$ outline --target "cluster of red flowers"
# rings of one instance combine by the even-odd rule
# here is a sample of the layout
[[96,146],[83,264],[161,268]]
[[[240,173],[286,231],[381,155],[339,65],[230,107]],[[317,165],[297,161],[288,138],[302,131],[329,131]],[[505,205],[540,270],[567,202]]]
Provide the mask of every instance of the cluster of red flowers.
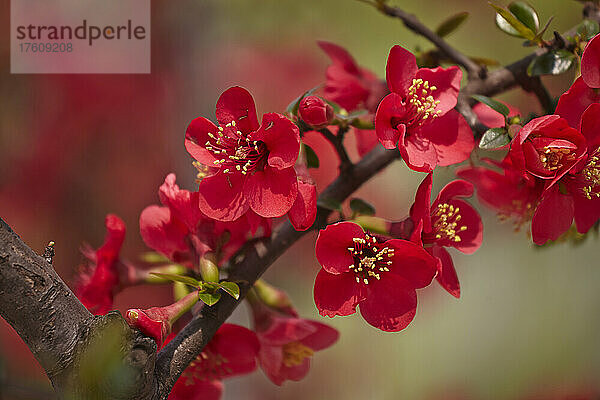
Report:
[[[160,205],[148,206],[140,216],[140,234],[165,268],[185,276],[187,285],[198,283],[196,291],[188,290],[171,306],[129,310],[125,319],[162,345],[172,333],[174,321],[189,311],[196,313],[212,304],[195,305],[202,287],[223,287],[219,272],[251,238],[269,237],[277,218],[287,216],[296,230],[311,229],[317,216],[317,188],[309,172],[311,166],[303,140],[308,131],[319,131],[340,146],[345,132],[351,130],[356,136],[360,156],[379,146],[398,150],[408,167],[427,174],[416,192],[415,200],[406,218],[397,222],[354,213],[351,219],[333,222],[321,230],[316,241],[316,258],[322,267],[314,283],[314,300],[321,315],[332,317],[355,314],[357,305],[367,323],[384,331],[400,331],[409,325],[416,315],[417,291],[436,281],[453,296],[460,297],[460,286],[449,246],[469,255],[481,247],[483,227],[479,213],[464,199],[472,196],[476,186],[479,199],[507,217],[514,217],[519,225],[532,219],[532,238],[537,245],[556,239],[575,223],[578,231],[585,234],[600,218],[600,97],[594,88],[600,87],[600,38],[589,42],[582,61],[582,75],[561,98],[555,114],[533,119],[516,132],[505,160],[484,159],[488,166],[460,167],[456,174],[462,179],[451,181],[431,200],[433,169],[460,163],[469,158],[475,146],[474,134],[463,116],[455,110],[462,73],[458,67],[418,68],[415,56],[399,45],[391,48],[386,69],[387,86],[371,72],[359,66],[345,49],[327,42],[318,43],[332,61],[326,72],[326,83],[316,95],[314,90],[301,97],[286,115],[267,112],[259,123],[253,98],[243,87],[232,87],[222,94],[216,103],[216,125],[205,117],[195,118],[187,128],[184,142],[198,172],[198,191],[180,190],[174,174],[168,175],[159,190]],[[193,362],[175,385],[171,399],[219,398],[224,378],[248,373],[260,366],[275,384],[302,379],[308,372],[310,359],[314,352],[331,346],[338,338],[337,330],[321,323],[300,318],[283,292],[260,281],[247,295],[254,317],[254,330],[228,324],[222,326],[197,360]],[[75,291],[91,311],[105,314],[112,306],[112,298],[120,287],[157,280],[147,271],[119,258],[126,227],[117,216],[108,216],[106,242],[97,250],[85,249],[89,266]],[[487,126],[503,126],[507,120],[474,107]]]
[[458,171],[459,176],[472,182],[477,187],[480,200],[507,217],[515,217],[518,225],[531,220],[531,232],[534,243],[541,245],[550,240],[554,241],[570,230],[574,220],[578,232],[585,235],[600,218],[600,97],[597,92],[600,87],[600,37],[596,36],[587,45],[582,56],[581,67],[582,74],[560,98],[554,114],[531,119],[512,139],[508,155],[500,162],[488,161],[491,165],[503,169],[503,174],[484,167],[469,167]]

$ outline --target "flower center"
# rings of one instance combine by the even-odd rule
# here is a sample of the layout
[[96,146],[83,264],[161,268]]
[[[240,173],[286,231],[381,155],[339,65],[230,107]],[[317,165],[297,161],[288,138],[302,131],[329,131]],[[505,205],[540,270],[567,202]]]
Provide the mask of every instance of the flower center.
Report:
[[262,170],[266,164],[268,155],[268,150],[264,142],[250,140],[240,131],[235,128],[235,120],[224,127],[232,129],[225,132],[223,127],[218,127],[217,134],[208,133],[209,139],[204,146],[207,150],[214,154],[217,159],[213,162],[216,166],[220,166],[223,173],[233,173],[237,171],[244,175],[252,172],[256,170]]
[[219,380],[233,372],[226,364],[229,361],[221,355],[205,349],[195,360],[191,362],[189,368],[186,369],[182,375],[186,378],[186,384],[192,384],[194,380]]
[[283,345],[283,363],[286,367],[290,367],[295,366],[302,364],[305,358],[311,357],[315,352],[310,348],[297,341]]
[[596,198],[600,197],[600,149],[596,149],[596,150],[589,159],[585,167],[581,172],[582,176],[585,181],[585,185],[582,189],[586,198],[591,200],[594,196]]
[[538,152],[540,162],[541,162],[546,170],[553,171],[559,169],[563,167],[563,161],[572,161],[576,159],[576,155],[572,153],[571,149],[565,148],[551,147],[547,146],[537,150]]
[[365,284],[369,284],[369,278],[374,278],[379,281],[381,277],[381,272],[389,272],[388,266],[392,264],[391,258],[394,256],[394,249],[388,247],[378,248],[376,238],[366,234],[364,238],[353,238],[354,246],[348,248],[354,259],[354,263],[348,268],[355,273],[355,278],[357,283],[363,282]]
[[455,207],[447,203],[438,204],[438,206],[432,216],[435,220],[433,223],[433,231],[434,229],[436,239],[444,239],[456,242],[460,242],[461,240],[459,233],[467,230],[467,226],[460,224],[461,216],[459,212],[460,211],[459,207]]
[[412,84],[409,88],[407,97],[408,103],[412,105],[416,112],[418,120],[426,120],[429,118],[435,118],[441,113],[441,109],[436,111],[436,107],[440,102],[439,100],[435,100],[431,93],[438,89],[434,86],[430,86],[429,82],[422,79],[413,79]]

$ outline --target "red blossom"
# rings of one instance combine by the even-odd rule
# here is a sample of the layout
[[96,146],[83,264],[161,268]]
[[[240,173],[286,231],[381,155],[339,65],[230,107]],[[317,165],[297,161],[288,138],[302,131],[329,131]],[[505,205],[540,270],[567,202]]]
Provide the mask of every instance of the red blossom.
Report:
[[460,297],[460,287],[456,272],[450,255],[443,247],[453,247],[462,252],[468,254],[475,252],[481,246],[483,229],[481,218],[475,208],[460,198],[473,196],[473,184],[463,180],[456,180],[446,185],[440,192],[432,205],[430,201],[433,174],[429,173],[419,186],[410,214],[411,220],[416,228],[412,235],[418,235],[414,240],[422,242],[428,252],[439,260],[437,280],[449,293],[456,297]]
[[270,235],[270,224],[268,220],[257,216],[252,212],[247,213],[236,221],[228,222],[217,221],[204,215],[198,208],[198,193],[180,189],[176,182],[175,174],[169,174],[159,189],[159,197],[163,206],[152,205],[143,210],[140,216],[140,233],[145,243],[151,248],[163,254],[171,260],[189,266],[196,265],[199,258],[210,252],[216,253],[218,260],[226,260],[244,244],[249,233],[256,233],[259,227],[263,227],[263,234]]
[[[381,100],[388,92],[386,86],[373,72],[359,66],[351,55],[344,48],[329,42],[319,41],[319,45],[327,54],[333,62],[326,70],[326,83],[323,91],[325,98],[338,104],[349,112],[364,109],[369,113],[364,118],[372,121],[376,110]],[[378,142],[374,130],[351,128],[356,137],[358,154],[362,157],[376,146]]]
[[288,212],[296,199],[298,190],[296,175],[293,167],[298,157],[300,144],[299,131],[293,123],[282,115],[274,113],[264,114],[261,126],[258,122],[253,97],[242,87],[233,87],[221,94],[216,107],[216,117],[220,124],[218,128],[210,121],[203,117],[195,118],[187,128],[185,144],[189,153],[206,168],[205,175],[199,186],[199,209],[208,216],[223,221],[237,220],[250,209],[263,217],[279,217]]
[[298,195],[292,207],[288,213],[290,221],[296,230],[303,231],[309,229],[313,224],[316,218],[317,210],[317,191],[315,183],[310,175],[306,166],[302,164],[299,164],[295,167],[298,179]]
[[[508,155],[500,162],[489,159],[484,159],[488,166],[472,166],[461,168],[456,172],[457,176],[472,183],[476,187],[479,201],[497,212],[500,219],[513,219],[517,230],[532,219],[533,213],[539,201],[544,186],[543,181],[529,176],[525,176],[513,166],[511,159]],[[500,172],[491,168],[498,168]]]
[[563,93],[559,99],[555,113],[565,119],[566,119],[569,125],[577,130],[581,130],[581,116],[590,104],[600,102],[600,92],[596,89],[589,87],[585,82],[582,77],[579,77],[572,85],[567,92]]
[[509,154],[515,167],[524,173],[528,173],[536,177],[550,181],[548,185],[552,185],[568,172],[584,155],[586,151],[586,141],[583,135],[576,129],[570,127],[566,119],[562,118],[558,115],[546,115],[532,120],[523,127],[512,140]]
[[335,343],[339,336],[338,331],[331,327],[322,323],[297,317],[295,311],[291,310],[291,314],[283,313],[270,308],[260,302],[252,302],[252,307],[254,318],[255,330],[260,343],[259,361],[262,369],[272,382],[281,386],[285,380],[299,381],[305,377],[310,367],[310,360],[314,353],[329,347]]
[[370,325],[385,331],[399,331],[405,328],[415,316],[417,301],[415,289],[424,287],[429,285],[436,273],[436,260],[427,253],[421,246],[405,240],[395,239],[384,241],[364,232],[360,226],[351,222],[341,222],[329,226],[320,232],[316,244],[316,256],[322,267],[316,278],[314,290],[314,299],[321,315],[332,317],[338,315],[344,316],[356,313],[356,306],[360,304],[360,313]]
[[248,374],[254,371],[257,367],[256,360],[260,346],[255,333],[241,326],[226,323],[221,326],[196,360],[191,363],[176,382],[168,400],[219,400],[223,389],[222,380],[229,377]]
[[474,146],[473,134],[465,119],[453,109],[457,101],[462,73],[456,65],[446,69],[440,67],[432,69],[424,68],[418,69],[414,55],[397,44],[390,51],[387,66],[387,83],[391,93],[384,98],[378,107],[375,120],[376,133],[384,147],[390,149],[398,147],[404,160],[411,169],[430,173],[436,166],[445,166],[461,162],[468,158]]
[[312,126],[317,127],[315,128],[323,127],[330,123],[334,116],[334,112],[332,107],[317,96],[306,96],[300,101],[298,112],[303,121]]
[[80,301],[92,312],[97,315],[104,314],[111,310],[113,303],[113,297],[119,285],[119,271],[122,265],[119,254],[125,237],[126,228],[124,223],[117,215],[109,214],[105,219],[106,234],[104,244],[96,250],[85,248],[82,251],[88,260],[88,270],[83,272],[79,277],[75,290],[75,292]]
[[[494,110],[490,107],[482,103],[478,103],[473,106],[473,110],[477,116],[480,122],[489,128],[495,128],[504,127],[506,123],[506,118],[500,113]],[[508,118],[514,117],[521,114],[520,111],[511,105],[504,102],[501,102],[509,108]]]

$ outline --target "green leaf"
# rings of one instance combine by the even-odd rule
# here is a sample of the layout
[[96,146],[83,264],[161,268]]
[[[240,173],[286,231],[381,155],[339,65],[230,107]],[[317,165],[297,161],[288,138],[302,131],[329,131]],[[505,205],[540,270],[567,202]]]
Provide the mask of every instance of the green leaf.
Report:
[[483,149],[494,149],[502,147],[510,143],[510,138],[506,129],[504,128],[491,128],[486,131],[483,135],[478,146]]
[[448,18],[439,25],[435,31],[437,35],[441,37],[445,37],[454,31],[464,23],[469,16],[469,12],[460,12]]
[[236,283],[227,281],[224,281],[219,283],[220,288],[223,290],[235,299],[238,300],[240,295],[240,289],[238,285]]
[[502,7],[490,2],[490,5],[497,11],[496,18],[496,25],[503,31],[513,36],[524,38],[532,41],[536,37],[535,32],[528,27],[509,11]]
[[591,40],[595,35],[599,33],[600,29],[598,22],[588,19],[584,19],[576,28],[577,35],[583,40],[587,41]]
[[565,72],[573,66],[577,57],[572,53],[563,49],[558,50],[554,50],[541,55],[541,56],[535,58],[529,65],[527,69],[528,76],[553,75],[557,75]]
[[170,281],[176,282],[180,282],[194,287],[198,287],[201,286],[201,282],[193,278],[188,276],[172,274],[151,272],[151,275],[154,275]]
[[217,303],[221,297],[221,293],[220,292],[208,293],[210,292],[206,292],[202,293],[198,293],[198,297],[200,301],[209,306],[211,306]]
[[505,117],[507,117],[510,112],[509,108],[507,106],[500,102],[488,97],[480,95],[472,95],[472,98],[488,106],[494,110],[501,114]]
[[351,199],[349,204],[352,211],[357,215],[365,215],[370,216],[375,215],[376,211],[374,206],[364,200],[356,198]]
[[537,33],[540,27],[539,18],[537,12],[528,4],[524,2],[520,1],[516,1],[509,4],[508,9],[518,20],[535,33]]
[[317,206],[330,210],[335,211],[342,211],[342,206],[340,202],[334,199],[329,198],[325,198],[323,199],[319,198],[317,201]]
[[170,262],[170,260],[163,255],[159,253],[155,252],[144,252],[140,257],[141,260],[147,263],[163,263]]
[[309,146],[306,144],[304,144],[304,149],[305,151],[307,168],[317,168],[320,166],[320,162],[318,157],[314,150]]

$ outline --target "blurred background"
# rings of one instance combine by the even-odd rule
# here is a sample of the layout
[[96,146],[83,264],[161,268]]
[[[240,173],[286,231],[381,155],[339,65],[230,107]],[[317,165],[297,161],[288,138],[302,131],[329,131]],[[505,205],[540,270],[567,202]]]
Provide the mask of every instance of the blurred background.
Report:
[[[323,81],[328,60],[314,42],[320,38],[345,46],[359,63],[384,78],[387,53],[395,43],[410,49],[431,47],[425,40],[408,31],[399,21],[387,18],[362,2],[349,0],[259,1],[181,0],[177,2],[152,2],[152,74],[144,75],[9,75],[9,1],[1,1],[0,73],[0,215],[39,253],[50,240],[56,241],[55,268],[70,283],[81,261],[79,246],[85,241],[98,248],[104,238],[103,216],[114,212],[126,221],[128,229],[123,255],[132,259],[145,249],[136,226],[142,208],[158,202],[157,189],[169,172],[176,172],[180,186],[194,190],[194,169],[182,143],[188,122],[201,114],[213,119],[215,102],[221,92],[233,85],[245,86],[254,95],[259,113],[284,110],[289,101]],[[406,331],[388,335],[369,326],[358,316],[330,320],[319,316],[312,300],[312,284],[319,268],[313,255],[316,234],[311,233],[284,255],[268,272],[266,278],[289,292],[302,316],[331,324],[343,333],[337,345],[314,356],[311,371],[305,380],[276,387],[260,373],[227,381],[224,399],[573,399],[596,399],[600,385],[600,270],[596,237],[576,247],[566,243],[538,250],[532,246],[525,230],[515,233],[511,224],[499,224],[495,215],[478,206],[484,220],[484,244],[472,257],[452,252],[462,286],[462,299],[456,300],[435,284],[420,292],[418,315]],[[432,27],[461,10],[471,14],[464,26],[447,40],[468,54],[497,60],[504,65],[532,51],[494,27],[492,10],[484,0],[447,0],[443,2],[405,0],[395,2]],[[4,321],[0,322],[0,399],[46,398],[50,389],[47,379],[25,346]],[[378,215],[395,220],[406,216],[422,174],[412,173],[399,161],[363,187],[357,195],[377,205]],[[581,4],[572,0],[530,0],[544,22],[554,16],[550,30],[564,31],[581,21]],[[118,309],[168,304],[172,298],[169,288],[130,288],[116,297]],[[321,188],[337,173],[332,150],[315,136],[309,139],[321,158],[321,169],[314,174]],[[535,98],[517,89],[499,97],[520,109],[523,115],[540,110]],[[544,80],[555,97],[568,88],[575,75],[571,73]],[[452,169],[442,169],[435,177],[435,191],[453,178]],[[248,325],[247,309],[238,308],[232,320]]]

